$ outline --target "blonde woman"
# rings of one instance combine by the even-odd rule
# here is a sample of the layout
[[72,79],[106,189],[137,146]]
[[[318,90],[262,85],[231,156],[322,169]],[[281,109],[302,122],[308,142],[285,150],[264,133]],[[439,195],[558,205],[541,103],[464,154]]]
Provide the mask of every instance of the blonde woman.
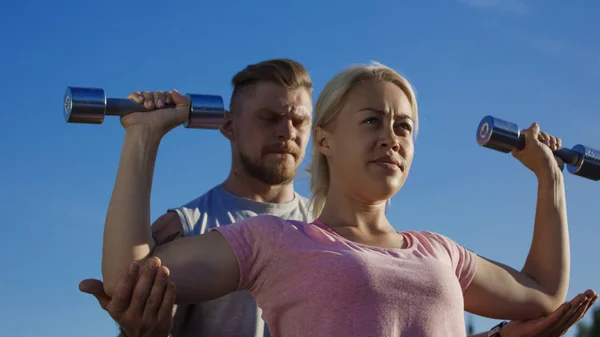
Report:
[[[312,129],[313,140],[311,174],[315,221],[309,223],[282,219],[274,216],[255,216],[196,237],[186,238],[155,248],[149,227],[134,222],[105,228],[103,267],[106,294],[111,295],[132,261],[158,262],[149,257],[156,256],[170,271],[170,280],[177,288],[177,303],[192,303],[214,299],[238,290],[248,290],[263,310],[263,316],[273,336],[465,336],[464,310],[492,318],[522,320],[537,318],[550,313],[564,302],[568,287],[570,257],[563,178],[551,150],[560,146],[560,141],[539,131],[535,124],[525,132],[527,139],[525,150],[513,155],[536,175],[538,182],[538,199],[531,250],[521,271],[479,257],[445,236],[433,232],[397,231],[385,216],[386,201],[398,193],[408,177],[414,153],[414,141],[418,125],[417,102],[410,83],[395,71],[381,64],[353,66],[338,74],[325,86],[316,104]],[[171,110],[173,121],[185,121],[185,100],[174,91],[173,98],[179,107]],[[116,243],[128,246],[127,254],[107,254]]]

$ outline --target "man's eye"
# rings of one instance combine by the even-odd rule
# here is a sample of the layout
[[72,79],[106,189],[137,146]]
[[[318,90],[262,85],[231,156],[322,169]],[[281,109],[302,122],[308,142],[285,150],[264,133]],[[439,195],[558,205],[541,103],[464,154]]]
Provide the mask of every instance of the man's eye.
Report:
[[275,122],[279,120],[279,117],[277,116],[265,116],[264,115],[263,120],[270,122]]
[[378,124],[379,122],[379,120],[378,119],[374,117],[370,117],[363,121],[363,123],[370,124]]

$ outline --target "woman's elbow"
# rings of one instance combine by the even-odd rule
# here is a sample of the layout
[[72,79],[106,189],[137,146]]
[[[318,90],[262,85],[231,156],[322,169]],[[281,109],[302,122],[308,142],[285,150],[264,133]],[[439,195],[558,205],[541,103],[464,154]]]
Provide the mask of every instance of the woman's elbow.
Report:
[[539,298],[536,302],[537,310],[539,312],[539,316],[547,316],[559,308],[563,304],[566,299],[566,296],[561,294],[549,295],[545,294]]
[[117,277],[118,273],[115,271],[105,271],[104,269],[102,275],[103,279],[103,288],[104,292],[108,297],[112,298],[117,287],[120,281],[122,282],[123,277],[127,277],[124,273],[122,277]]
[[104,293],[108,296],[112,298],[118,287],[122,286],[133,288],[137,280],[140,271],[139,266],[142,266],[146,262],[149,257],[147,257],[141,260],[133,262],[128,265],[111,266],[103,265],[102,272]]
[[113,298],[115,290],[114,282],[110,282],[104,279],[103,284],[104,295],[109,298]]

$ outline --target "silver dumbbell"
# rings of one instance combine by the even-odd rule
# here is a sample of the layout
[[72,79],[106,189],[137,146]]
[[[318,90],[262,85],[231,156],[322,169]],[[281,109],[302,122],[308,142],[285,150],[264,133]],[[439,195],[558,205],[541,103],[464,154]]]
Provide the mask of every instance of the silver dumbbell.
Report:
[[[116,98],[107,98],[104,90],[99,88],[80,87],[68,86],[65,92],[63,103],[63,112],[66,123],[99,124],[103,123],[105,116],[123,116],[135,112],[139,112],[150,111],[142,104],[138,104],[130,99]],[[224,119],[224,106],[222,97],[217,95],[186,94],[190,101],[189,114],[188,120],[184,123],[184,127],[188,128],[203,129],[219,129]]]
[[[525,139],[517,124],[491,116],[485,116],[480,122],[477,131],[476,137],[478,144],[484,147],[505,153],[510,153],[515,147],[519,150],[523,150],[525,146]],[[569,173],[596,181],[600,181],[600,151],[580,144],[577,144],[570,149],[563,148],[553,151],[554,155],[562,159],[566,165]]]

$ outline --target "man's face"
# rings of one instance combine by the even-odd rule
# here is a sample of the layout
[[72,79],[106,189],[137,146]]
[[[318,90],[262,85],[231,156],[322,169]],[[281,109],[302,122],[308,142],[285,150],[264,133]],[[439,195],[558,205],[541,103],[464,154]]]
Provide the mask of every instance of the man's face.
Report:
[[311,92],[305,88],[290,90],[271,82],[261,82],[245,89],[238,98],[238,108],[232,117],[233,121],[233,131],[232,135],[233,150],[244,170],[250,175],[266,184],[274,185],[286,183],[293,180],[304,157],[311,130],[312,106]]

